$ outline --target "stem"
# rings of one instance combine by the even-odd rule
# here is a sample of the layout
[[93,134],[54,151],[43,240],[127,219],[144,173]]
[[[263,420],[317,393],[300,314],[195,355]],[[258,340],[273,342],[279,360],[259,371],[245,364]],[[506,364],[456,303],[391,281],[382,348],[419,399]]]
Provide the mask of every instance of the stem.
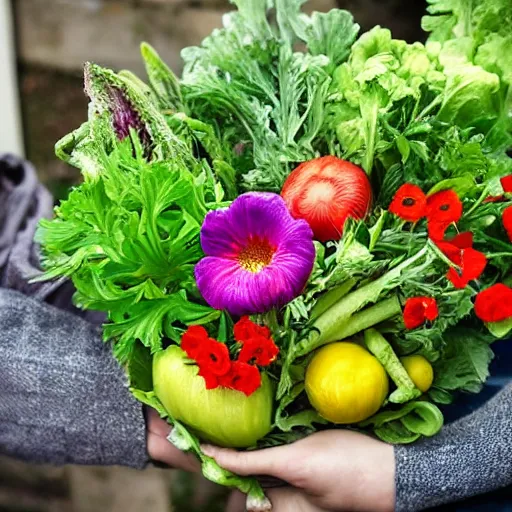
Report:
[[322,295],[317,302],[313,308],[311,312],[310,318],[312,321],[319,317],[328,309],[336,303],[336,302],[349,293],[349,291],[356,285],[356,279],[350,278],[344,282],[340,285],[330,290]]
[[401,251],[408,252],[409,248],[405,246],[396,244],[386,243],[382,242],[377,244],[376,243],[375,250],[384,249],[396,250]]
[[403,270],[424,256],[427,251],[427,245],[422,250],[376,280],[365,285],[344,297],[321,315],[312,326],[320,332],[320,338],[323,340],[327,339],[333,341],[332,335],[345,325],[345,324],[352,315],[370,302],[376,302],[382,292],[387,286],[394,287],[391,284],[393,280],[398,278]]
[[420,114],[416,117],[415,121],[419,120],[423,117],[430,113],[430,111],[442,102],[443,97],[442,95],[438,95],[430,104],[426,106]]
[[401,305],[397,297],[393,296],[374,305],[368,308],[358,312],[352,315],[349,320],[336,334],[334,339],[326,341],[327,343],[331,341],[342,340],[346,338],[371,327],[387,320],[401,313]]
[[438,258],[445,263],[451,267],[459,270],[459,266],[458,266],[445,255],[439,248],[436,244],[429,239],[428,244],[435,253]]
[[266,321],[266,323],[272,332],[273,333],[278,333],[279,331],[279,324],[277,318],[277,313],[276,309],[273,309],[267,313],[267,314],[263,316]]
[[368,349],[379,361],[383,366],[388,374],[396,385],[397,389],[393,392],[389,398],[390,402],[395,403],[404,403],[414,399],[421,395],[421,391],[416,387],[391,346],[383,336],[375,329],[367,329],[364,334],[365,343]]
[[503,252],[499,253],[495,253],[488,255],[486,255],[487,259],[490,259],[498,257],[512,257],[512,253],[508,252]]
[[[298,345],[298,349],[294,357],[300,357],[322,346],[334,341],[342,340],[346,338],[380,323],[397,315],[401,312],[401,305],[396,296],[382,301],[364,310],[355,313],[343,322],[335,322],[327,334],[317,330],[311,332],[309,336]],[[353,292],[350,297],[357,292]]]
[[486,233],[480,233],[480,237],[481,236],[487,241],[501,248],[506,250],[510,250],[511,244],[507,243],[504,242],[500,240],[485,234]]
[[464,216],[467,217],[483,202],[488,195],[488,187],[486,186],[478,199],[473,205],[468,212],[466,212]]
[[368,119],[367,124],[368,129],[367,130],[366,150],[365,155],[363,162],[363,168],[370,177],[372,171],[375,148],[375,141],[377,126],[377,122],[379,107],[378,102],[374,100],[374,103],[366,118]]
[[270,502],[259,485],[258,485],[251,488],[247,494],[246,503],[246,508],[247,512],[268,512],[272,510],[272,506]]

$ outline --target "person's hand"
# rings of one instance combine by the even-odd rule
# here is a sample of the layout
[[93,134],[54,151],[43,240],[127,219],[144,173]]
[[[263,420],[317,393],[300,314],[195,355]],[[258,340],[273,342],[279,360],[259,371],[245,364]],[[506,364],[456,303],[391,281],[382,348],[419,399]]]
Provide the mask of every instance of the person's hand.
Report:
[[161,419],[156,411],[148,408],[146,417],[147,431],[147,447],[148,453],[151,459],[165,464],[174,468],[192,472],[199,471],[201,466],[199,462],[194,456],[185,453],[179,450],[167,440],[172,428],[168,423]]
[[393,447],[364,435],[352,431],[332,430],[318,433],[292,444],[253,452],[240,452],[209,446],[202,447],[204,452],[215,459],[221,467],[240,475],[267,475],[276,477],[305,492],[312,505],[333,511],[378,512],[394,511],[395,497],[395,464]]

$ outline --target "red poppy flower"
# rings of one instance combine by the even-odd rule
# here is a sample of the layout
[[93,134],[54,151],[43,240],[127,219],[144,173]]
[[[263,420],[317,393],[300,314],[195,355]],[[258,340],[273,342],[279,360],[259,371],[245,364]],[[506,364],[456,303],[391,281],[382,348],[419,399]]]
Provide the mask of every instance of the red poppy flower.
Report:
[[473,245],[473,234],[470,232],[463,232],[458,234],[447,242],[461,249],[471,248]]
[[509,239],[512,243],[512,206],[508,206],[503,212],[502,216],[502,220],[503,224],[508,236]]
[[186,353],[188,357],[195,360],[198,355],[201,351],[201,349],[208,340],[208,334],[205,328],[201,326],[194,325],[189,327],[182,337],[181,342],[181,347]]
[[456,259],[460,259],[461,252],[465,249],[472,248],[473,242],[473,234],[470,232],[464,232],[457,235],[451,239],[446,241],[436,241],[436,244],[439,248],[451,261],[455,262]]
[[500,181],[503,189],[505,193],[512,193],[512,174],[501,178]]
[[390,212],[407,221],[412,222],[416,222],[426,215],[427,198],[421,189],[415,185],[406,183],[397,190],[389,207]]
[[228,373],[220,378],[220,384],[225,387],[243,392],[247,396],[249,396],[261,386],[261,377],[260,373],[256,367],[240,361],[233,361]]
[[235,340],[241,343],[246,341],[255,337],[259,337],[270,338],[271,334],[270,329],[265,326],[260,326],[251,321],[248,316],[243,316],[234,326],[234,334]]
[[268,366],[275,360],[279,352],[279,348],[275,344],[272,339],[261,337],[253,338],[245,341],[238,357],[239,361],[250,364],[255,364],[261,366]]
[[222,376],[229,372],[231,362],[228,348],[225,344],[210,338],[200,346],[202,347],[195,358],[200,368],[206,370],[212,374],[219,376]]
[[481,292],[477,295],[474,308],[475,310],[476,316],[485,322],[497,322],[505,320],[512,317],[512,288],[500,283],[494,285]]
[[220,381],[221,377],[212,373],[207,367],[203,366],[204,367],[199,367],[198,375],[204,378],[205,384],[206,389],[209,390],[214,389],[220,386]]
[[461,202],[456,193],[452,190],[442,190],[432,195],[427,198],[427,215],[429,222],[442,223],[449,224],[453,222],[457,222],[462,216],[463,207]]
[[452,223],[450,222],[439,222],[428,220],[427,225],[427,229],[429,238],[436,242],[444,240],[445,233],[447,229]]
[[487,260],[486,256],[482,253],[472,248],[473,238],[472,234],[467,231],[456,236],[449,241],[445,242],[435,242],[439,248],[459,269],[451,268],[448,270],[447,277],[456,288],[463,288],[468,285],[470,281],[479,278],[486,266]]
[[425,323],[425,321],[434,321],[438,316],[438,309],[436,301],[434,298],[426,297],[415,297],[407,299],[403,313],[404,326],[408,329],[414,329]]
[[452,260],[460,269],[460,271],[452,267],[448,270],[447,277],[456,288],[464,288],[473,280],[478,279],[486,267],[487,259],[484,254],[472,248],[468,248],[460,251],[460,255]]
[[438,242],[438,246],[441,250],[459,269],[456,269],[452,267],[448,270],[447,277],[456,288],[463,288],[469,284],[469,282],[480,277],[486,266],[487,260],[484,254],[470,247],[462,248],[448,242]]

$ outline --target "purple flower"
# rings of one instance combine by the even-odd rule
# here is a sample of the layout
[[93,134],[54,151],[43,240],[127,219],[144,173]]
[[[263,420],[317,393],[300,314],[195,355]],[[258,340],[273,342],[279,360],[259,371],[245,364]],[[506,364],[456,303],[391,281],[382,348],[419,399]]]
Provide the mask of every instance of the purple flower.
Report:
[[246,193],[235,199],[229,208],[213,211],[207,214],[201,230],[201,244],[206,256],[195,266],[195,276],[199,290],[209,305],[217,309],[225,309],[235,316],[260,313],[285,305],[301,293],[313,268],[315,253],[312,231],[306,221],[293,219],[280,195],[269,193]]

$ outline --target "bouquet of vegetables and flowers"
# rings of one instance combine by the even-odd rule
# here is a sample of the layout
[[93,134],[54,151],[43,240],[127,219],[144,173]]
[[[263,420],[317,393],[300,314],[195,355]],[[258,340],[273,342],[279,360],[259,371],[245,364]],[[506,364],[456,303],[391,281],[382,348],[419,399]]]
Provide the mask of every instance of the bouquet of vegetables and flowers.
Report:
[[56,209],[54,219],[42,221],[37,236],[43,247],[45,280],[68,275],[74,281],[77,306],[107,312],[104,334],[128,375],[133,396],[158,410],[174,427],[169,441],[198,456],[209,479],[247,492],[249,510],[268,510],[270,506],[256,480],[230,474],[201,452],[200,441],[244,449],[289,443],[320,429],[341,427],[365,431],[391,443],[409,443],[438,432],[444,421],[438,405],[447,405],[461,392],[478,392],[487,377],[492,343],[512,330],[512,163],[506,152],[512,145],[512,5],[509,0],[431,0],[422,26],[430,33],[426,45],[393,39],[389,30],[377,27],[361,35],[349,12],[341,10],[305,15],[301,11],[302,0],[235,0],[237,8],[200,46],[182,50],[185,67],[179,80],[148,45],[141,46],[149,80],[147,84],[127,71],[115,72],[87,63],[84,86],[90,99],[89,120],[57,144],[57,156],[81,169],[84,179]]

